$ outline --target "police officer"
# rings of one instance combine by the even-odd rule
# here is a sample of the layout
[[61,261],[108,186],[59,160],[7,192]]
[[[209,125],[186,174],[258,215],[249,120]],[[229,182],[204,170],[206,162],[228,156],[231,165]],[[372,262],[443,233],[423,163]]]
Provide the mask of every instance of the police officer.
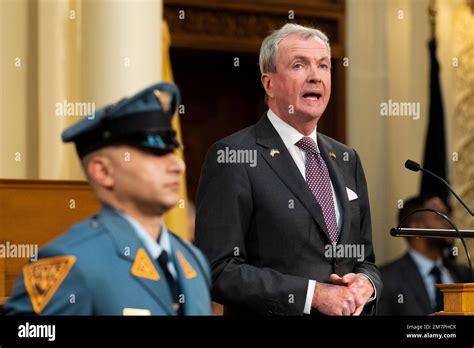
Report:
[[6,305],[6,314],[83,315],[211,315],[209,265],[200,251],[168,230],[163,221],[163,215],[178,202],[180,176],[184,170],[184,163],[173,151],[180,147],[171,125],[171,119],[179,103],[179,91],[174,84],[160,83],[151,86],[133,96],[100,110],[64,131],[62,135],[63,142],[74,142],[88,181],[103,205],[99,214],[73,226],[65,233],[40,250],[38,260],[25,265],[18,279],[11,298]]

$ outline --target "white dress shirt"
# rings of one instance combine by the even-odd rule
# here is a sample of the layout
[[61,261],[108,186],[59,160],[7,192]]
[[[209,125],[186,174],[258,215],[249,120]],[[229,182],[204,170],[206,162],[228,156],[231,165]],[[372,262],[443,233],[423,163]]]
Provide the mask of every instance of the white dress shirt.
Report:
[[[296,144],[300,139],[306,136],[285,122],[270,109],[269,108],[267,115],[271,123],[281,138],[303,177],[306,181],[305,174],[305,163],[306,155],[305,151],[298,147]],[[331,183],[331,189],[332,193],[338,231],[340,234],[342,225],[341,216],[341,209],[340,202],[335,192],[332,182]],[[306,299],[304,309],[304,314],[310,314],[312,305],[312,301],[316,282],[315,280],[309,280]],[[319,149],[317,139],[317,126],[309,136],[315,141],[318,153]],[[371,283],[374,289],[374,296],[368,301],[371,301],[376,298],[375,286],[372,280],[366,274],[358,273],[367,277]]]

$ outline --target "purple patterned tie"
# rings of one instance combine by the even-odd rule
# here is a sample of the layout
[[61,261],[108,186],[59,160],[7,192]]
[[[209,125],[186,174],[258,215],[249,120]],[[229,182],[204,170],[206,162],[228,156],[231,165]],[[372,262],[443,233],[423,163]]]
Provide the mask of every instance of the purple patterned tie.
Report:
[[333,244],[337,244],[338,235],[338,231],[334,204],[334,200],[331,187],[331,183],[329,173],[326,165],[317,148],[315,141],[309,137],[304,137],[295,144],[306,153],[305,168],[305,173],[306,181],[314,196],[321,207],[326,225],[328,230],[330,239]]

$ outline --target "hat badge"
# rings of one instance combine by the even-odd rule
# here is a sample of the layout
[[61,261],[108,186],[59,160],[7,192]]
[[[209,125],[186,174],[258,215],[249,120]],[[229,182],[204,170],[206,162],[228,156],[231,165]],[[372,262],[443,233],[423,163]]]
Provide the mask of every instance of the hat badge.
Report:
[[155,96],[160,103],[164,112],[168,112],[170,110],[171,106],[171,102],[172,98],[171,94],[165,91],[161,91],[157,89],[156,88],[153,92]]

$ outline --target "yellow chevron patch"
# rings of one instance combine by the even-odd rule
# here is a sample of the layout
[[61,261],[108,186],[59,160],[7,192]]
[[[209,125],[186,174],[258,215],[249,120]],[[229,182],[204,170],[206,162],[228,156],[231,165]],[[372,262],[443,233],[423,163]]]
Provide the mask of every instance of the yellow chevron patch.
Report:
[[182,253],[177,251],[176,255],[181,268],[183,270],[185,278],[188,279],[192,279],[196,277],[197,273],[186,259]]
[[136,255],[131,271],[132,274],[137,277],[153,280],[159,280],[160,276],[153,263],[146,252],[143,248],[139,248]]
[[23,266],[23,272],[25,286],[31,301],[33,309],[37,314],[41,313],[57,290],[69,273],[76,260],[75,256],[58,256],[41,259]]

